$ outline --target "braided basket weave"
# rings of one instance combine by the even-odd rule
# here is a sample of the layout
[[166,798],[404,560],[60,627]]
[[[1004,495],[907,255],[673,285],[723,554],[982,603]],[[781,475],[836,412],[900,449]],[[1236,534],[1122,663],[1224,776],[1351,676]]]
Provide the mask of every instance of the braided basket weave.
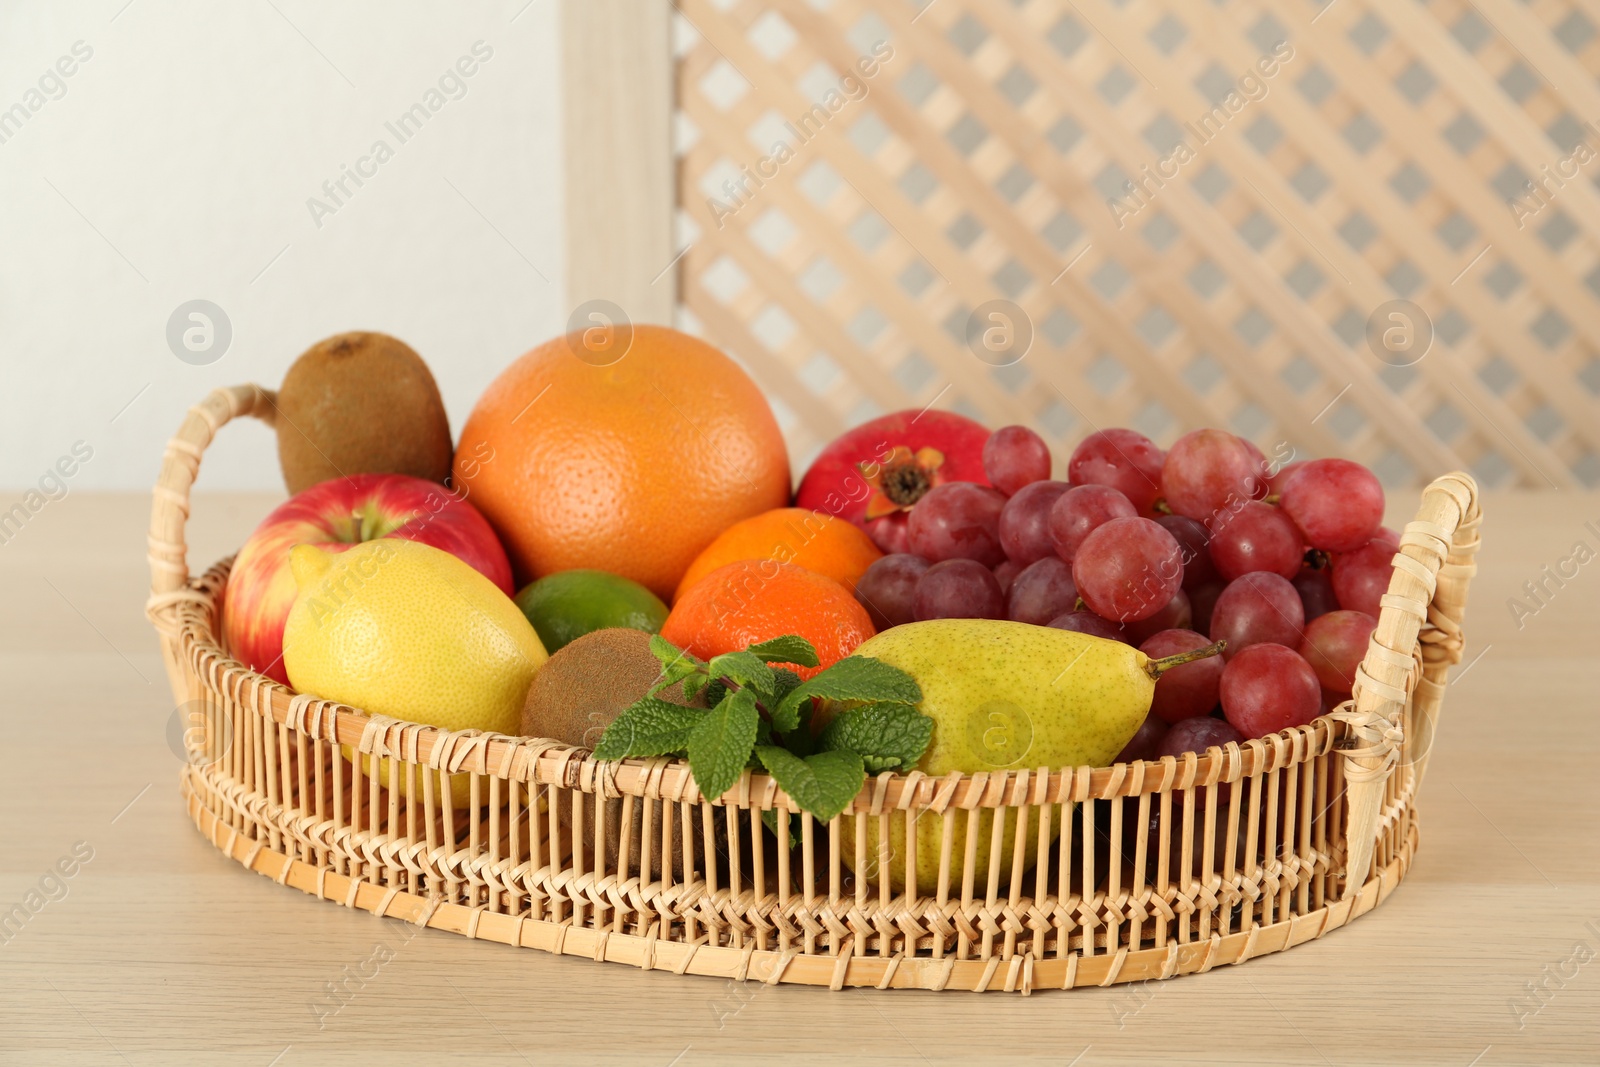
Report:
[[[1479,537],[1476,486],[1466,474],[1445,475],[1426,488],[1416,519],[1405,527],[1393,579],[1351,703],[1309,725],[1208,753],[1100,768],[1043,768],[933,778],[885,773],[872,780],[838,820],[855,820],[856,855],[845,863],[838,826],[818,825],[764,775],[749,772],[723,797],[701,797],[685,763],[666,759],[597,763],[587,751],[547,740],[450,731],[388,719],[291,691],[240,664],[219,643],[217,621],[229,560],[191,580],[183,541],[191,488],[204,450],[224,423],[243,414],[273,421],[274,395],[256,385],[218,389],[193,409],[168,447],[153,498],[150,607],[177,702],[205,713],[187,734],[182,789],[191,818],[212,844],[249,869],[307,893],[383,916],[497,942],[672,972],[809,985],[1023,991],[1169,978],[1285,949],[1323,935],[1375,907],[1405,876],[1419,839],[1414,807],[1450,666],[1462,657],[1460,621]],[[982,809],[1017,809],[1017,819],[991,818],[991,855],[1014,832],[1011,869],[992,864],[985,884],[951,877],[951,869],[972,871]],[[943,847],[936,884],[918,884],[915,820],[941,819]],[[392,791],[339,755],[339,744],[373,755],[409,785]],[[903,820],[907,855],[865,856],[868,820],[878,820],[880,842]],[[470,804],[457,811],[445,774],[470,774]],[[850,873],[903,865],[905,889]],[[950,848],[957,824],[966,825],[966,864]],[[1038,864],[1024,869],[1024,844],[1036,833]],[[781,835],[769,835],[756,814],[773,809]],[[608,865],[607,831],[622,828]],[[797,843],[791,851],[777,846],[785,827]]]

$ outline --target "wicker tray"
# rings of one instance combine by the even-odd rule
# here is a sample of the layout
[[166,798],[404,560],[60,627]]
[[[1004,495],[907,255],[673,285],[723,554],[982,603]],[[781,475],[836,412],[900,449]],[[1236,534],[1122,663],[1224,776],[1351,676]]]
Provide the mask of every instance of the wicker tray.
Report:
[[[389,719],[292,691],[241,665],[219,643],[217,621],[229,560],[191,580],[183,541],[191,487],[204,451],[224,422],[244,414],[273,421],[273,394],[254,385],[217,390],[193,409],[168,447],[153,498],[150,605],[176,701],[203,711],[204,730],[190,730],[181,787],[195,825],[224,854],[279,883],[354,908],[476,938],[683,974],[814,985],[1021,991],[1130,982],[1207,970],[1311,941],[1377,906],[1406,874],[1418,843],[1415,804],[1449,669],[1462,655],[1461,619],[1480,523],[1475,483],[1459,472],[1433,481],[1403,534],[1395,574],[1352,701],[1312,724],[1210,753],[1099,768],[1043,768],[935,778],[887,773],[871,780],[839,820],[855,820],[862,851],[867,820],[878,820],[884,843],[894,820],[942,819],[943,847],[937,885],[916,884],[915,832],[904,856],[878,855],[879,870],[904,863],[906,891],[850,875],[869,866],[863,851],[843,863],[840,834],[800,811],[767,775],[748,773],[723,797],[701,797],[684,763],[666,759],[597,763],[587,751],[546,740],[450,731]],[[1016,808],[1014,865],[993,864],[985,886],[951,880],[951,839],[959,820],[973,851],[983,811]],[[343,744],[375,756],[417,788],[389,791],[338,753]],[[471,774],[468,810],[454,810],[442,774]],[[770,808],[797,843],[785,851],[754,815]],[[615,862],[604,863],[607,825],[623,827]],[[1037,832],[1039,863],[1024,870],[1022,843]],[[995,855],[1008,820],[988,818]]]

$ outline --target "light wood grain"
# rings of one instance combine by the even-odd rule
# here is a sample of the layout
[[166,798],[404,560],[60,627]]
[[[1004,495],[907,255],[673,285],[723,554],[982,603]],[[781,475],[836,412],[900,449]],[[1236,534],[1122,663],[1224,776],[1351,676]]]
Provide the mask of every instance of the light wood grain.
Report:
[[631,0],[564,0],[561,9],[563,76],[564,147],[568,307],[575,308],[594,298],[619,304],[633,322],[671,324],[676,300],[676,273],[667,269],[672,260],[673,200],[671,52],[669,41],[669,5]]
[[[1124,1063],[1461,1064],[1595,1063],[1600,964],[1587,963],[1519,1030],[1509,1005],[1582,942],[1600,951],[1600,787],[1591,771],[1600,752],[1600,706],[1593,678],[1598,570],[1590,563],[1518,631],[1505,602],[1581,539],[1600,548],[1600,494],[1487,494],[1483,550],[1466,623],[1469,668],[1457,671],[1421,804],[1423,846],[1404,884],[1372,915],[1315,943],[1237,967],[1140,987],[1018,997],[746,987],[511,949],[349,912],[244,872],[201,840],[179,805],[176,760],[162,736],[171,710],[152,631],[143,618],[145,495],[77,495],[50,505],[0,552],[7,611],[0,619],[9,773],[0,779],[0,912],[10,908],[79,840],[91,843],[95,857],[0,952],[0,1063],[266,1064],[404,1062],[450,1055],[476,1063],[703,1064],[763,1062],[1028,1063]],[[200,495],[187,533],[197,566],[235,549],[272,498]],[[373,959],[393,953],[338,1013],[320,1020],[313,1008],[329,983]],[[1408,518],[1415,500],[1395,493],[1391,519]]]

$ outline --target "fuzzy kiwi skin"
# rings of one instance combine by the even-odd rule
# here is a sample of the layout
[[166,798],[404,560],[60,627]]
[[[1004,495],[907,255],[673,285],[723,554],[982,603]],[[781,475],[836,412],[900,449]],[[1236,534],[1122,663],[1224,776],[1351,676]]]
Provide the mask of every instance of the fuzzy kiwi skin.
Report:
[[[609,628],[585,634],[557,651],[536,673],[525,702],[521,726],[524,736],[541,737],[591,749],[598,744],[605,728],[661,678],[661,666],[649,649],[649,633],[627,628]],[[661,877],[661,824],[665,803],[634,797],[628,858],[628,875],[649,880]],[[605,800],[605,872],[616,873],[620,857],[623,799]],[[652,805],[651,871],[641,871],[644,808]],[[675,879],[684,878],[680,817],[674,811],[672,872]],[[594,857],[594,800],[585,798],[584,849],[592,865]],[[563,797],[557,815],[566,835],[571,828],[571,800]],[[676,703],[686,703],[679,683],[660,692],[661,699]],[[717,849],[726,852],[726,830],[720,817],[713,828]],[[695,820],[696,846],[700,844],[698,815]]]
[[[591,749],[597,746],[605,728],[661,678],[661,664],[649,650],[649,633],[631,628],[608,628],[585,634],[557,651],[536,673],[525,700],[521,724],[523,735],[546,738]],[[685,704],[680,683],[659,694],[665,700]]]
[[277,430],[280,465],[290,494],[335,477],[365,473],[398,473],[444,483],[451,472],[453,452],[447,415],[433,376],[420,356],[406,344],[381,332],[350,332],[329,337],[312,346],[292,364],[277,394]]

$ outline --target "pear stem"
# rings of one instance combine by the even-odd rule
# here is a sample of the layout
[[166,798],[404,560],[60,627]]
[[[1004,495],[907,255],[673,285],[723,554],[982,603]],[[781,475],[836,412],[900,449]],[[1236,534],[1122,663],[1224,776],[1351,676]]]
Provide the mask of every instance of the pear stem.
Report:
[[1209,645],[1189,651],[1147,661],[1144,669],[1152,679],[1159,679],[1162,674],[1171,669],[1188,663],[1220,654],[1227,646],[1226,640],[1219,640]]

